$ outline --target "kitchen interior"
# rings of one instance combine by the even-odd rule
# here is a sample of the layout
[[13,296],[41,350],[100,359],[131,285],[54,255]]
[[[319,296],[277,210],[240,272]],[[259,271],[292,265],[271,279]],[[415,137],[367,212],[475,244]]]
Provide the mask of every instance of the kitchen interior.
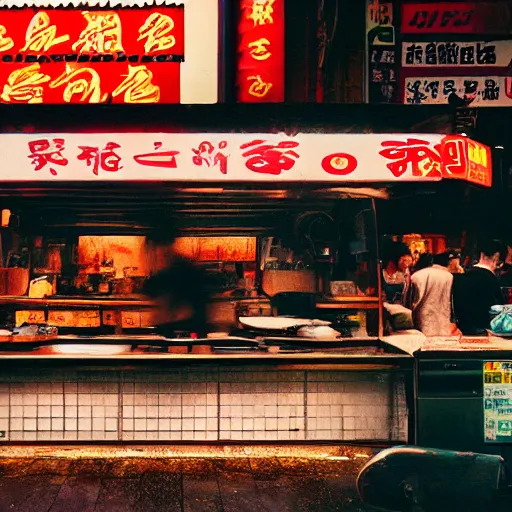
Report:
[[[0,293],[0,351],[30,350],[42,353],[76,353],[82,351],[113,355],[130,352],[196,354],[236,351],[296,352],[323,349],[361,350],[377,344],[380,327],[374,198],[355,189],[329,189],[249,190],[241,187],[184,189],[170,187],[105,185],[94,187],[3,188],[0,193],[2,207]],[[153,323],[153,304],[143,293],[145,280],[167,266],[171,252],[190,259],[207,271],[215,285],[210,297],[209,320],[212,330],[205,339],[197,339],[194,332],[176,332],[172,339],[160,337]],[[164,226],[166,218],[178,234],[172,246],[155,246],[148,235],[156,223]]]

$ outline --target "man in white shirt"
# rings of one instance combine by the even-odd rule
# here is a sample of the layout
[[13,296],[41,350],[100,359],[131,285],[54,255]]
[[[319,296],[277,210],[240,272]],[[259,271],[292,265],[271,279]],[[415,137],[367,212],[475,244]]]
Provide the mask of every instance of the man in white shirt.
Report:
[[457,329],[452,320],[452,294],[453,276],[447,267],[455,251],[447,251],[434,257],[434,264],[413,274],[411,279],[410,304],[412,311],[412,316],[415,328],[427,336],[450,336],[457,333]]

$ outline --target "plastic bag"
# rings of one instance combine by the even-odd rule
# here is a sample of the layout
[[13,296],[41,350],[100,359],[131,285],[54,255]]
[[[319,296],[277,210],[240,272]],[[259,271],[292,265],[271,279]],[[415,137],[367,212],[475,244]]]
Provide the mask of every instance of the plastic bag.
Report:
[[512,306],[505,306],[500,308],[501,311],[497,310],[495,306],[491,309],[491,313],[494,313],[498,312],[498,314],[491,322],[490,326],[492,331],[496,333],[508,334],[512,334]]

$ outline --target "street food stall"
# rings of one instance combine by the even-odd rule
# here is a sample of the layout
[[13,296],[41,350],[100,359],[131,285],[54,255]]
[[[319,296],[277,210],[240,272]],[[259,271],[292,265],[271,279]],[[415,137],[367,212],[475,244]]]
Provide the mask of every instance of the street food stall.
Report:
[[[212,133],[39,133],[1,135],[0,205],[2,210],[0,381],[0,437],[7,442],[48,441],[173,442],[177,441],[366,442],[402,443],[414,441],[413,357],[384,338],[375,203],[386,198],[391,185],[404,181],[440,181],[444,176],[488,184],[490,162],[483,146],[467,139],[436,135]],[[177,332],[170,338],[155,332],[154,303],[142,294],[146,279],[166,266],[167,250],[151,245],[150,232],[169,222],[178,233],[171,250],[195,262],[216,279],[216,291],[210,298],[211,333],[201,339],[193,332]]]

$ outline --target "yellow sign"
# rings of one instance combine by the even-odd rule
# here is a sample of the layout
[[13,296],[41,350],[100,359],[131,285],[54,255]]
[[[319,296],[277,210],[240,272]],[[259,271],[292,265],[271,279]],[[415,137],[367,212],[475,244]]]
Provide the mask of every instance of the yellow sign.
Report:
[[269,24],[273,24],[274,21],[272,16],[274,12],[273,5],[275,2],[275,0],[253,0],[251,8],[251,13],[247,17],[248,19],[252,19],[254,23],[254,26],[261,25]]
[[253,81],[249,88],[248,93],[253,96],[258,98],[262,98],[266,96],[274,84],[262,81],[260,74],[255,76],[251,76],[246,79],[249,81]]
[[114,98],[124,93],[124,103],[158,103],[160,98],[160,88],[152,83],[153,73],[147,69],[147,66],[129,66],[128,74],[123,82],[116,88],[112,94]]
[[6,37],[6,29],[4,26],[0,25],[0,52],[8,51],[10,49],[14,46],[14,42],[12,38],[8,37]]
[[140,27],[138,41],[146,39],[144,46],[145,53],[150,54],[159,51],[167,50],[173,47],[176,43],[176,39],[171,33],[174,27],[174,20],[169,16],[158,13],[152,13],[146,20],[143,26]]
[[248,48],[252,57],[256,60],[260,61],[267,60],[272,54],[267,47],[271,44],[269,40],[265,38],[261,38],[248,44]]
[[81,33],[77,42],[72,45],[72,49],[81,54],[103,54],[123,52],[121,22],[118,14],[111,11],[107,12],[101,11],[83,11],[82,14],[85,18],[88,25]]
[[26,31],[26,45],[20,50],[23,52],[27,51],[36,52],[45,52],[55,45],[68,41],[70,37],[67,35],[56,37],[57,26],[50,24],[50,19],[47,13],[43,12],[38,12],[32,19]]
[[50,81],[50,77],[40,71],[40,65],[38,63],[13,71],[9,76],[7,82],[3,89],[1,96],[2,101],[12,103],[43,103],[43,89],[42,84]]
[[51,88],[56,88],[63,85],[66,85],[63,95],[63,98],[66,103],[70,103],[75,95],[81,95],[79,103],[101,103],[106,101],[108,94],[101,94],[100,78],[97,72],[91,68],[80,68],[73,70],[70,66],[66,66],[66,71],[60,76],[49,84]]

